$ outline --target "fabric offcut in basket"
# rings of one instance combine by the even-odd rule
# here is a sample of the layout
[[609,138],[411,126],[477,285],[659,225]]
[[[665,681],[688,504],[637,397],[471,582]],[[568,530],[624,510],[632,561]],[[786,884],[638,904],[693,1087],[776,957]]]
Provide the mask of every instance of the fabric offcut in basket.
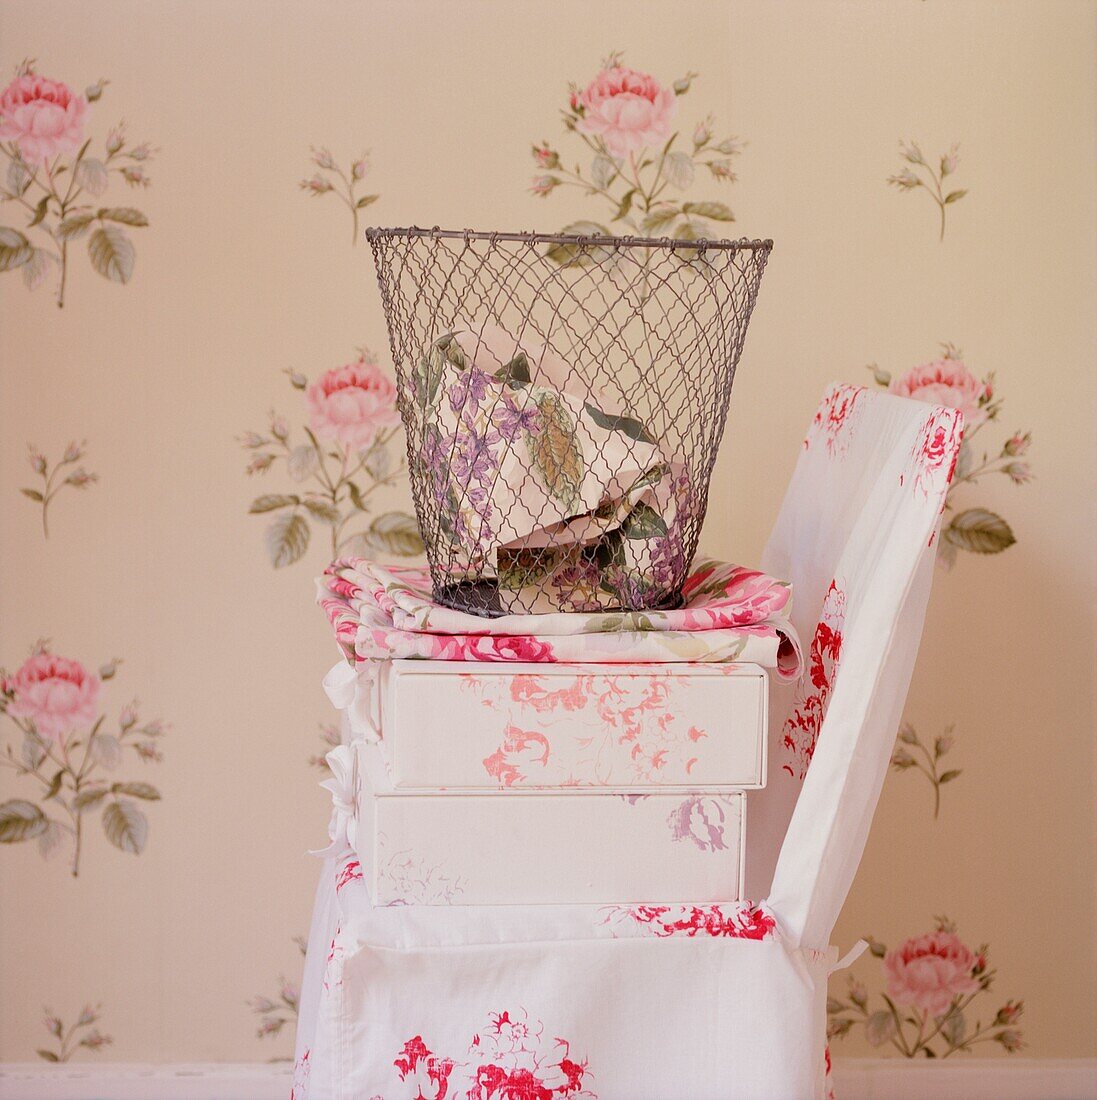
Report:
[[781,679],[797,678],[803,667],[801,643],[789,618],[792,595],[790,585],[756,570],[701,557],[694,563],[683,589],[683,607],[667,611],[517,614],[487,619],[441,605],[434,600],[427,568],[383,566],[365,559],[345,558],[334,561],[317,581],[318,601],[332,625],[337,640],[349,662],[411,658],[464,661],[611,663],[749,662],[774,670]]
[[476,331],[458,329],[436,338],[421,358],[415,387],[433,412],[424,447],[431,491],[452,542],[481,563],[480,576],[497,582],[496,612],[588,611],[645,604],[644,591],[671,589],[673,576],[682,572],[684,549],[674,534],[677,519],[696,504],[686,463],[654,439],[642,423],[607,395],[592,390],[558,353],[486,323]]

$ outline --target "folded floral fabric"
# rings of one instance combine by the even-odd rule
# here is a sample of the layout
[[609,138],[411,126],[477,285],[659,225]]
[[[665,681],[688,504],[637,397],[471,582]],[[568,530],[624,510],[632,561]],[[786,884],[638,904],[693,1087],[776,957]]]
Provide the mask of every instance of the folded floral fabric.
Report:
[[702,558],[695,563],[683,589],[683,607],[666,611],[516,615],[487,619],[439,605],[433,600],[429,572],[423,567],[387,567],[364,559],[338,559],[318,578],[318,599],[349,662],[408,658],[461,661],[574,662],[579,663],[748,662],[774,669],[783,679],[798,676],[802,662],[800,641],[788,618],[792,594],[789,585],[752,569]]

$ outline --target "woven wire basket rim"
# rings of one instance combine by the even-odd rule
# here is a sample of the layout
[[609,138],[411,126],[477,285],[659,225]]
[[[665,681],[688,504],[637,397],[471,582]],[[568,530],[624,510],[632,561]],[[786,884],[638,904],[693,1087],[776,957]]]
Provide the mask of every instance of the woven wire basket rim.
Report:
[[664,237],[656,238],[650,237],[548,233],[525,231],[513,232],[462,230],[446,230],[436,226],[431,228],[411,227],[370,227],[365,230],[365,238],[371,242],[396,238],[421,238],[519,242],[556,245],[587,245],[618,248],[643,248],[686,249],[699,252],[704,250],[770,252],[773,247],[773,239],[687,239]]

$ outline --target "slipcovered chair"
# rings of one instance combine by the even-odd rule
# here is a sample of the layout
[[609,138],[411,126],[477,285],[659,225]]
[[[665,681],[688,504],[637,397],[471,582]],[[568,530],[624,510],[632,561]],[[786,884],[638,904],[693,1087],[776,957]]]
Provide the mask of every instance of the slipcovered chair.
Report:
[[[840,963],[829,939],[861,857],[888,764],[915,658],[930,587],[940,517],[962,436],[960,413],[845,384],[830,387],[813,420],[761,566],[794,585],[794,622],[811,651],[799,683],[772,689],[769,786],[748,796],[748,887],[761,902],[692,906],[660,898],[645,906],[371,907],[356,853],[337,842],[324,867],[314,916],[301,1001],[293,1100],[499,1100],[583,1097],[609,1100],[821,1100],[827,1093],[826,978]],[[354,779],[343,775],[330,782],[345,805]]]

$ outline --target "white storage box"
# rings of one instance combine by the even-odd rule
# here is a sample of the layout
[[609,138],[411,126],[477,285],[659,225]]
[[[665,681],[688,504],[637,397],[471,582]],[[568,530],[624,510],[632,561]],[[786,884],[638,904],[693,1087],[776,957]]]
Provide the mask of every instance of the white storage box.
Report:
[[651,788],[706,789],[751,789],[765,786],[768,680],[765,670],[755,664],[702,664],[602,666],[557,664],[482,664],[402,660],[380,665],[381,684],[371,703],[373,731],[357,731],[379,736],[394,788],[511,789],[601,787],[640,791]]
[[573,903],[638,904],[669,902],[729,902],[742,897],[744,820],[744,796],[740,793],[691,792],[636,794],[582,793],[437,793],[397,790],[389,784],[377,745],[358,742],[359,789],[355,844],[375,904],[474,905]]

